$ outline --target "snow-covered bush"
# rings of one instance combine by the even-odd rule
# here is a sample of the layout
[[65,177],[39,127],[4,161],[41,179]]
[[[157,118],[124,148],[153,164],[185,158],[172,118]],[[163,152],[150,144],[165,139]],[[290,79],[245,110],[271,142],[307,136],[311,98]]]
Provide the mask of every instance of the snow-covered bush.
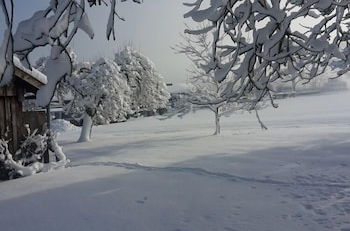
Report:
[[27,166],[33,164],[33,163],[41,161],[44,149],[45,150],[47,150],[48,135],[46,134],[42,135],[38,134],[38,130],[34,130],[32,133],[30,129],[27,124],[26,127],[27,131],[27,135],[17,151],[13,157],[16,160],[18,160],[18,163],[24,166]]
[[[56,134],[48,131],[43,134],[38,134],[36,129],[32,133],[28,125],[26,127],[27,131],[27,135],[17,151],[13,154],[9,151],[8,142],[4,138],[0,138],[0,179],[10,179],[32,175],[36,173],[44,171],[48,171],[54,168],[63,167],[69,162],[63,152],[61,147],[57,144],[56,139]],[[51,151],[55,158],[56,162],[46,164],[42,163],[44,154]]]
[[168,102],[170,95],[167,90],[165,82],[162,76],[157,71],[153,62],[148,58],[129,46],[125,47],[125,48],[115,55],[115,62],[120,66],[120,70],[128,81],[128,83],[132,91],[132,102],[131,104],[133,111],[137,112],[148,111],[154,111],[161,108],[165,108]]
[[11,170],[7,164],[5,164],[8,159],[10,154],[8,145],[8,141],[5,141],[7,140],[1,138],[0,141],[0,180],[8,179],[9,177],[9,171],[11,171]]

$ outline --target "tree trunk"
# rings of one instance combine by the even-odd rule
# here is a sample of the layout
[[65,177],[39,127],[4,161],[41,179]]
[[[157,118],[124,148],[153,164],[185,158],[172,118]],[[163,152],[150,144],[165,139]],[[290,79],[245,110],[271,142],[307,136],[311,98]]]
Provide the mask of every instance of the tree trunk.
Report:
[[294,97],[296,94],[296,88],[297,82],[294,78],[292,81],[292,96]]
[[262,130],[267,130],[268,129],[265,125],[261,120],[257,110],[255,108],[256,119],[257,117],[258,122],[260,125]]
[[215,131],[214,135],[219,135],[221,131],[220,125],[220,121],[219,108],[217,108],[214,113],[215,113]]
[[83,118],[83,125],[81,130],[81,134],[79,139],[78,142],[89,142],[91,139],[91,132],[93,124],[93,121],[91,117],[86,113],[85,114]]
[[50,104],[48,104],[46,111],[47,126],[48,132],[49,137],[47,141],[47,148],[43,156],[43,162],[45,163],[49,163],[50,161],[50,155],[49,151],[50,147],[51,131],[50,132],[51,126],[51,111]]
[[292,92],[295,92],[296,90],[296,84],[297,84],[295,79],[294,79],[291,81],[292,85]]

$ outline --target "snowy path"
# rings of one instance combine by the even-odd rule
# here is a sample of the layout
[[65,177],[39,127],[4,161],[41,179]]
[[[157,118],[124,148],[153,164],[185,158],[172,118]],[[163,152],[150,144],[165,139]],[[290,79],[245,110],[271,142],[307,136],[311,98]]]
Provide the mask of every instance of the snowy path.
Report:
[[282,100],[278,111],[268,107],[260,116],[269,127],[269,131],[261,131],[253,115],[237,115],[223,120],[223,135],[215,137],[210,135],[213,131],[211,114],[204,111],[186,117],[182,120],[176,118],[166,121],[160,121],[153,118],[146,118],[125,123],[94,128],[93,142],[84,144],[74,143],[79,131],[70,131],[61,135],[61,143],[72,161],[71,166],[65,169],[21,179],[0,183],[0,224],[7,231],[28,230],[43,230],[58,231],[67,230],[160,231],[299,231],[350,231],[350,107],[349,92],[331,95],[312,96]]

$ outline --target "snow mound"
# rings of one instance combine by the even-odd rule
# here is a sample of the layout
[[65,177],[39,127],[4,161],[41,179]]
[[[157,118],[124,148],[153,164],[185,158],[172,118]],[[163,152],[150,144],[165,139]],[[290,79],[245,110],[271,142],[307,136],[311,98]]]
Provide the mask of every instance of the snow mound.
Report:
[[75,130],[78,128],[72,124],[68,121],[61,119],[56,119],[51,122],[51,129],[56,132],[63,132]]

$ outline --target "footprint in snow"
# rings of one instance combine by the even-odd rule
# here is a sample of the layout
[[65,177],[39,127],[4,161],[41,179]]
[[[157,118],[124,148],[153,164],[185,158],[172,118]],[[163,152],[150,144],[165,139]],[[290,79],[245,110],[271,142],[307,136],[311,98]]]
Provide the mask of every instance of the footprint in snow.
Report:
[[239,230],[228,227],[224,227],[224,230],[229,231],[237,231]]
[[346,227],[341,228],[341,231],[350,231],[350,226],[346,226]]
[[145,197],[141,200],[136,200],[136,202],[140,204],[144,204],[148,199],[148,197]]
[[314,209],[313,205],[309,204],[303,204],[304,208],[308,210],[310,210]]

